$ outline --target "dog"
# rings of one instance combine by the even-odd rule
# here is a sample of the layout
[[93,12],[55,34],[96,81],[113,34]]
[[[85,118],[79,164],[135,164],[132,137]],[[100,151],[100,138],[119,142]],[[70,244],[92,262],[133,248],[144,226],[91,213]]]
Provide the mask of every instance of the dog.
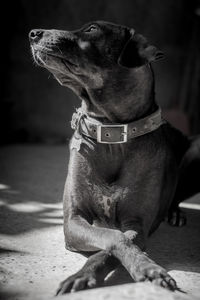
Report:
[[178,208],[178,204],[199,189],[197,179],[191,179],[199,167],[199,151],[200,141],[199,137],[188,138],[174,128],[162,117],[161,110],[155,101],[154,86],[154,76],[151,64],[164,57],[162,51],[150,44],[145,37],[128,27],[102,21],[88,23],[79,30],[69,31],[34,29],[29,33],[29,37],[33,56],[36,63],[51,72],[59,83],[73,90],[81,100],[81,107],[74,113],[71,124],[75,132],[70,142],[70,157],[64,195],[64,229],[66,248],[71,251],[76,251],[87,254],[88,260],[81,270],[61,283],[57,294],[61,294],[96,287],[103,282],[107,274],[121,264],[129,273],[135,282],[147,280],[173,291],[177,289],[176,281],[144,252],[148,236],[155,231],[166,216],[172,225],[184,225],[186,221],[185,217]]

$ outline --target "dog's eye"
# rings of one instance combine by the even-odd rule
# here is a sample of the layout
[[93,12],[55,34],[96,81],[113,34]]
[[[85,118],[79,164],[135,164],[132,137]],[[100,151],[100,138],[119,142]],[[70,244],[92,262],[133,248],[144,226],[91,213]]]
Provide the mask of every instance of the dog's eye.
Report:
[[98,29],[99,28],[95,25],[90,25],[89,27],[84,30],[84,32],[88,33],[97,31]]

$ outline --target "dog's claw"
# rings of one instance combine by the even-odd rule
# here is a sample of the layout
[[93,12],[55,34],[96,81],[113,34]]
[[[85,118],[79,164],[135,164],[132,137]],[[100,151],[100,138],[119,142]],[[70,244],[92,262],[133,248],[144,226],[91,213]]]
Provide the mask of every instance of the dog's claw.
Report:
[[169,275],[165,269],[156,264],[149,264],[141,270],[140,270],[143,275],[144,275],[146,279],[144,279],[150,281],[154,284],[163,287],[172,291],[173,291],[177,290],[177,286],[175,280]]
[[56,293],[56,296],[64,294],[68,292],[70,292],[71,288],[72,288],[73,282],[68,281],[70,282],[67,283],[66,281],[63,281],[60,285]]
[[94,288],[97,284],[97,281],[94,275],[92,274],[84,274],[76,273],[68,278],[62,282],[61,283],[56,293],[56,297],[58,295],[62,295],[66,293],[71,293],[82,290],[90,288]]
[[175,280],[168,274],[167,275],[166,274],[162,280],[161,285],[162,286],[171,290],[174,291],[177,289],[177,285]]
[[187,219],[185,213],[180,210],[181,209],[177,209],[171,212],[169,212],[167,220],[168,222],[171,226],[181,227],[185,225],[186,225]]
[[176,283],[173,279],[173,283],[171,279],[168,282],[167,278],[163,279],[162,278],[158,278],[152,281],[154,284],[170,290],[173,291],[175,291],[177,288]]

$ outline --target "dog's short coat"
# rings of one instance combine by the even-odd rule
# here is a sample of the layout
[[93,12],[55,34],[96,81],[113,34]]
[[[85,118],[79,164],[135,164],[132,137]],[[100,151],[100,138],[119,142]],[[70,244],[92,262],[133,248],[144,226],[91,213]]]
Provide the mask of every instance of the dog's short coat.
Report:
[[[113,144],[103,144],[88,136],[83,135],[77,125],[70,144],[70,159],[64,195],[64,230],[67,249],[74,251],[88,252],[92,254],[83,268],[78,272],[62,282],[58,291],[59,294],[96,286],[103,281],[106,275],[120,263],[125,267],[135,281],[149,280],[172,290],[177,289],[176,284],[167,271],[150,259],[144,251],[147,237],[156,229],[168,213],[171,224],[180,225],[186,221],[178,209],[178,203],[197,191],[197,181],[191,181],[190,188],[185,189],[185,183],[198,166],[196,162],[199,155],[199,139],[189,139],[165,122],[157,129],[149,133],[129,140],[125,143]],[[126,27],[102,21],[86,24],[81,30],[73,31],[44,30],[40,29],[31,31],[29,36],[33,55],[36,62],[50,71],[61,84],[70,88],[81,98],[82,103],[78,125],[82,116],[96,122],[115,124],[125,124],[144,118],[155,112],[158,107],[155,101],[154,92],[154,77],[150,63],[162,57],[162,52],[148,43],[144,37],[133,30]],[[192,168],[188,168],[191,159],[194,163]],[[78,118],[76,114],[75,123]]]

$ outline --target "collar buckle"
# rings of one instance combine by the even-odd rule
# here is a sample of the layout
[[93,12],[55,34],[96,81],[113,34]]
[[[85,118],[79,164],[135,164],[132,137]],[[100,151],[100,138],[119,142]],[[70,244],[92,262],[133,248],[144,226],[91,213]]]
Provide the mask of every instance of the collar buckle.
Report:
[[115,144],[126,143],[128,139],[128,124],[119,124],[115,125],[109,124],[107,125],[97,125],[97,141],[98,143],[109,144]]

